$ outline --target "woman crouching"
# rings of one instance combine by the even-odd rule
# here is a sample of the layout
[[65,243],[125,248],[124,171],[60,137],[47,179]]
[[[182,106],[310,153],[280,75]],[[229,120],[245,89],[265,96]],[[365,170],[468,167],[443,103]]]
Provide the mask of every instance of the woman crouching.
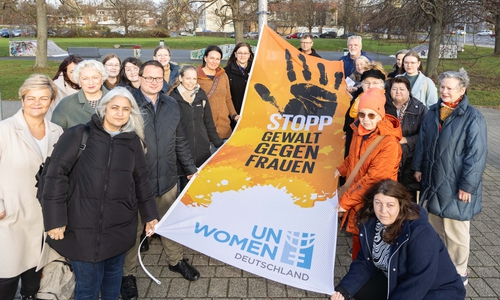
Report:
[[343,277],[331,299],[338,300],[355,298],[356,300],[371,299],[464,299],[466,291],[443,243],[428,221],[428,216],[425,210],[411,201],[411,196],[401,184],[395,181],[387,179],[372,186],[364,196],[364,204],[357,214],[361,244],[361,248],[356,259],[352,263],[348,273]]

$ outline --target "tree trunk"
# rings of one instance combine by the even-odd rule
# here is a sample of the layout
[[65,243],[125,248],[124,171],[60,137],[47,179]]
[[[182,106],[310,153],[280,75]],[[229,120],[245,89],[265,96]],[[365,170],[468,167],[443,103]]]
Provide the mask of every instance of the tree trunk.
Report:
[[[429,49],[427,59],[427,63],[426,67],[425,74],[434,81],[437,82],[438,74],[439,56],[441,39],[442,37],[442,15],[437,15],[436,13],[436,17],[431,18]],[[434,12],[438,13],[439,11],[443,12],[443,9],[438,9]]]
[[500,40],[499,36],[500,32],[500,12],[495,15],[495,20],[494,18],[495,24],[495,39],[494,54],[499,55],[500,55]]
[[47,21],[46,4],[45,0],[36,0],[37,16],[37,46],[35,68],[47,68]]
[[227,4],[230,6],[232,14],[232,18],[234,27],[235,39],[235,44],[237,44],[244,41],[243,34],[244,21],[242,17],[240,15],[240,0],[226,0]]

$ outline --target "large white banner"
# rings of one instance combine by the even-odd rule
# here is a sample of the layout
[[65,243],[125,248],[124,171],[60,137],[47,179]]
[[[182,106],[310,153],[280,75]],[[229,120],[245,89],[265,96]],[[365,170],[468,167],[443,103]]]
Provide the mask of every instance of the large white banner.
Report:
[[305,56],[266,26],[262,34],[248,87],[241,120],[231,138],[199,171],[199,177],[195,178],[158,225],[155,232],[221,261],[266,278],[305,290],[328,294],[334,291],[334,267],[337,227],[337,199],[335,194],[337,183],[333,176],[335,169],[343,160],[343,117],[349,102],[340,62],[332,62],[309,56]]

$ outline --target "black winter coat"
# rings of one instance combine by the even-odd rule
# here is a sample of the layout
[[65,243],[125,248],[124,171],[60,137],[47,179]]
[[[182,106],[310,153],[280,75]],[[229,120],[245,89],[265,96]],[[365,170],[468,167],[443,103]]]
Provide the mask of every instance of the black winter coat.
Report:
[[[390,248],[390,256],[388,260],[388,287],[387,299],[429,300],[446,299],[461,300],[465,298],[466,291],[445,247],[442,241],[428,221],[428,216],[424,209],[420,207],[420,216],[417,220],[404,221],[402,225],[402,231]],[[359,225],[359,235],[361,248],[356,259],[351,263],[348,273],[343,277],[336,290],[342,293],[346,300],[355,295],[366,282],[379,270],[373,263],[372,251],[377,218],[373,217],[363,224]]]
[[188,140],[184,125],[181,120],[181,114],[179,105],[175,99],[162,93],[158,93],[156,112],[152,103],[146,99],[140,88],[133,94],[138,104],[143,115],[144,121],[145,140],[147,148],[146,157],[149,173],[149,177],[153,192],[156,197],[160,197],[174,187],[178,182],[177,159],[187,175],[194,174],[197,170],[193,159],[190,152]]
[[[191,153],[197,167],[199,167],[211,156],[210,143],[211,141],[217,149],[223,144],[223,140],[218,136],[212,116],[211,110],[206,93],[201,89],[198,90],[194,100],[191,104],[184,100],[176,87],[170,94],[178,103],[181,111],[181,117],[185,126]],[[191,175],[185,173],[179,160],[178,159],[177,167],[178,175],[184,176]]]
[[[98,117],[94,114],[91,121],[86,125],[81,124],[68,129],[60,138],[53,151],[47,173],[42,202],[45,230],[66,226],[63,240],[47,240],[50,246],[62,255],[70,259],[87,262],[100,262],[125,252],[134,245],[136,235],[139,209],[143,221],[147,222],[159,218],[155,199],[152,193],[148,178],[148,172],[144,152],[139,137],[133,132],[121,133],[113,137],[104,130]],[[85,126],[90,126],[89,135],[85,148],[70,175],[69,173],[76,159]],[[75,182],[74,191],[69,200],[66,200],[70,180]]]
[[240,114],[244,97],[245,92],[249,76],[251,69],[251,61],[249,61],[246,68],[244,72],[240,71],[235,60],[228,65],[224,69],[229,79],[231,96],[233,101],[234,107],[237,113]]
[[420,188],[420,183],[416,181],[412,167],[413,155],[420,131],[420,128],[428,109],[424,104],[415,98],[411,97],[401,124],[403,136],[407,139],[407,143],[401,145],[403,152],[398,175],[398,181],[404,185],[409,191],[418,191]]

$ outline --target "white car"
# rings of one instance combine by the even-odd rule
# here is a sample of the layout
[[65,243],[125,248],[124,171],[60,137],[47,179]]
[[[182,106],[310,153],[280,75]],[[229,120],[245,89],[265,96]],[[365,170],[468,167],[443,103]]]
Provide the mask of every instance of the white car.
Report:
[[491,36],[493,34],[492,30],[482,30],[478,32],[477,35],[480,36]]

